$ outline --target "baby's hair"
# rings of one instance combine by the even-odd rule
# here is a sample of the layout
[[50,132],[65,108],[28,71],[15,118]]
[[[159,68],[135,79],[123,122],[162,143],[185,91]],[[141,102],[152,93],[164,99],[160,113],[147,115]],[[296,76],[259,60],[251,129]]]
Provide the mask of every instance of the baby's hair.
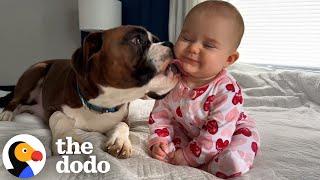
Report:
[[240,13],[235,6],[227,2],[219,0],[209,0],[201,3],[192,8],[185,18],[186,19],[192,14],[195,12],[200,11],[208,11],[208,13],[211,13],[216,15],[220,15],[227,18],[232,19],[234,22],[235,38],[234,46],[236,50],[240,44],[244,31],[244,22],[242,17]]

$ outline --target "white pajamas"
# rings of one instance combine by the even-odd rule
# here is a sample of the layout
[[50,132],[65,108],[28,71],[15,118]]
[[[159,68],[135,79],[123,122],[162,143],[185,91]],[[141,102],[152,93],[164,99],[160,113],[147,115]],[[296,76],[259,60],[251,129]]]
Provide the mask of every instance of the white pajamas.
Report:
[[228,178],[237,176],[246,172],[252,167],[253,161],[260,146],[260,139],[253,119],[243,112],[243,100],[240,87],[235,80],[228,72],[223,69],[212,82],[199,88],[191,89],[185,85],[182,81],[163,99],[156,102],[149,118],[149,126],[151,134],[149,138],[149,149],[153,145],[160,142],[168,143],[171,152],[181,148],[183,152],[184,157],[190,166],[197,167],[207,171],[221,178]]

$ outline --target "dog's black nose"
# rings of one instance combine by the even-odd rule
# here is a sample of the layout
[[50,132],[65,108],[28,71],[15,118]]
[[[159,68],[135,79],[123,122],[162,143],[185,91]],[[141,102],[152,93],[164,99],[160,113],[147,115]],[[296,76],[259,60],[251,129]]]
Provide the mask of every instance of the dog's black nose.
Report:
[[166,46],[170,48],[171,49],[173,49],[173,44],[171,42],[167,41],[166,41],[161,44],[164,46]]

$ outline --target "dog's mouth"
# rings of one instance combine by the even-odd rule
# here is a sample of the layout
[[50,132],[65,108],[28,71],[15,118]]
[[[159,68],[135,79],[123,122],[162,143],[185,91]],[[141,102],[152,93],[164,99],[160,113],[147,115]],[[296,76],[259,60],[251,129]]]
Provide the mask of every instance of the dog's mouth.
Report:
[[172,63],[170,63],[166,69],[165,71],[165,75],[168,75],[169,72],[173,72],[175,74],[179,74],[179,69],[177,65]]
[[[169,86],[166,84],[160,84],[160,90],[162,86],[162,88],[166,88],[167,86],[166,93],[162,94],[163,92],[159,94],[158,93],[160,92],[155,92],[151,91],[146,94],[149,97],[156,100],[163,99],[170,91],[175,85],[174,83],[178,82],[181,72],[180,71],[179,65],[174,60],[168,64],[167,65],[165,69],[161,74],[162,81],[164,80],[168,82]],[[173,87],[168,87],[171,86]],[[166,83],[165,81],[164,83]]]
[[188,74],[183,70],[181,62],[177,59],[174,60],[169,64],[165,72],[165,76],[166,75],[170,72],[172,72],[174,74],[179,74],[183,76],[188,76]]
[[167,75],[171,72],[174,74],[181,74],[181,70],[180,66],[181,67],[178,61],[179,60],[174,60],[173,62],[169,63],[165,71],[165,75]]

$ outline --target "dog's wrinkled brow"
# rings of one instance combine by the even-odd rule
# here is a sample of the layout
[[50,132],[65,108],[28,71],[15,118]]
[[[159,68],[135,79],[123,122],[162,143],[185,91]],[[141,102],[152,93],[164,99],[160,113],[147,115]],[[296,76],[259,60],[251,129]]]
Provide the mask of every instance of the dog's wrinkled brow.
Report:
[[157,43],[161,41],[160,40],[157,36],[153,35],[152,36],[152,41],[153,43]]
[[133,29],[126,34],[124,38],[124,40],[129,40],[133,37],[139,34],[143,34],[143,35],[147,36],[147,32],[143,29],[137,28],[135,28]]

